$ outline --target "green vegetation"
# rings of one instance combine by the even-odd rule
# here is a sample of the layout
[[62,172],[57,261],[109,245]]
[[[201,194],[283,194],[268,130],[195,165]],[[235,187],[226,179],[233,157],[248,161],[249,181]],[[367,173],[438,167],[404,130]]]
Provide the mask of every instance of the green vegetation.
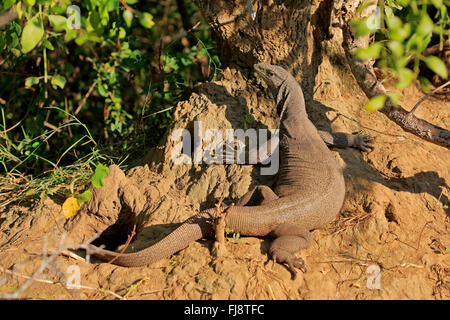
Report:
[[229,228],[225,228],[225,233],[226,237],[232,236],[232,241],[234,242],[238,242],[240,239],[240,233],[235,233],[234,230],[233,230]]
[[[181,16],[176,1],[98,0],[77,1],[61,0],[7,0],[0,3],[0,16],[14,6],[19,17],[0,28],[0,167],[2,171],[0,192],[16,190],[18,196],[40,197],[59,191],[61,183],[71,183],[71,193],[79,191],[83,183],[88,182],[99,162],[107,165],[114,162],[122,166],[131,165],[135,154],[142,155],[143,150],[158,143],[163,136],[177,102],[187,97],[190,91],[197,83],[214,79],[220,71],[220,64],[210,30],[193,4],[186,1],[185,15]],[[182,24],[191,26],[186,32]]]
[[[4,205],[18,198],[43,197],[62,191],[76,197],[81,202],[86,200],[88,195],[82,192],[88,182],[100,183],[93,171],[100,170],[104,173],[109,164],[114,163],[127,168],[147,149],[159,143],[168,125],[177,102],[186,99],[197,83],[214,80],[220,71],[220,65],[211,31],[191,1],[88,0],[84,1],[56,0],[7,0],[0,3],[0,18],[13,7],[19,16],[0,28],[0,169],[0,205]],[[397,89],[403,89],[418,79],[427,93],[436,76],[441,82],[449,76],[443,60],[433,54],[424,54],[427,48],[438,45],[441,50],[449,36],[449,0],[380,0],[372,3],[378,5],[380,15],[356,19],[352,22],[357,34],[371,37],[369,48],[356,50],[360,59],[375,59],[378,67],[388,76],[395,78]],[[384,105],[386,97],[379,96],[370,100],[366,108],[375,111]],[[245,128],[255,120],[251,112],[244,119]],[[391,92],[388,96],[395,102],[399,97]],[[360,14],[370,2],[364,4],[357,10]],[[8,193],[7,201],[1,198]]]
[[[385,77],[394,77],[396,89],[403,89],[409,86],[415,79],[419,80],[424,92],[430,92],[431,78],[436,75],[444,80],[448,78],[448,73],[446,65],[440,58],[431,53],[426,55],[428,47],[437,46],[441,52],[446,40],[448,42],[450,31],[450,21],[448,11],[450,0],[381,0],[377,2],[365,2],[358,8],[357,13],[362,13],[369,5],[378,4],[378,13],[362,18],[356,17],[352,24],[356,31],[357,36],[367,35],[371,37],[371,43],[368,48],[360,48],[355,52],[361,60],[376,59],[378,67],[385,73]],[[371,99],[365,108],[372,111],[383,107],[386,97],[377,96]],[[392,92],[389,96],[395,104],[399,97]]]

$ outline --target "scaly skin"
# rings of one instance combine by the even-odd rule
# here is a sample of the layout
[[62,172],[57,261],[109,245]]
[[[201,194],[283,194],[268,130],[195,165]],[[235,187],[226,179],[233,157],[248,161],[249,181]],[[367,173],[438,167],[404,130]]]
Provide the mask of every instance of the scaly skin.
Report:
[[[277,110],[280,117],[280,144],[279,148],[280,164],[277,183],[273,191],[266,186],[260,186],[246,194],[238,204],[230,209],[226,219],[227,227],[242,235],[255,236],[272,236],[276,238],[271,245],[269,252],[274,260],[287,266],[295,279],[297,267],[306,270],[302,259],[295,257],[294,253],[310,246],[312,238],[309,231],[330,222],[338,213],[344,200],[345,188],[343,174],[338,162],[328,148],[318,131],[307,117],[302,90],[295,78],[282,68],[264,63],[255,64],[255,71],[264,79],[276,98]],[[148,248],[138,252],[122,254],[93,247],[94,255],[105,260],[116,258],[113,263],[117,265],[132,267],[151,264],[163,258],[170,256],[188,246],[191,242],[211,235],[216,208],[201,212],[186,220],[183,224],[162,240]],[[368,139],[363,137],[362,142],[358,147],[367,146]],[[352,137],[350,142],[342,146],[347,146],[355,141]],[[330,139],[326,144],[333,145]]]

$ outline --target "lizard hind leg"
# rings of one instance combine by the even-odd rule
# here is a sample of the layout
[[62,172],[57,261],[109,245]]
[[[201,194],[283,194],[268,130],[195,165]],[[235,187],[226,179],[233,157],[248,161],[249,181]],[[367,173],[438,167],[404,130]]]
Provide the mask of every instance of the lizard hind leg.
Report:
[[296,268],[300,269],[306,273],[307,269],[303,259],[295,256],[295,252],[309,247],[312,242],[312,234],[305,228],[298,225],[285,223],[280,225],[271,233],[275,238],[270,247],[269,253],[273,260],[281,264],[287,264],[288,269],[292,274],[292,279],[296,279],[297,273]]

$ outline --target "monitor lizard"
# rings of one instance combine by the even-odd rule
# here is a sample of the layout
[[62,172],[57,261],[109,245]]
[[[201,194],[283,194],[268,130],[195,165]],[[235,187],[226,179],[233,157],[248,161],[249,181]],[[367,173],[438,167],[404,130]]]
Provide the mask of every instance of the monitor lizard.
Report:
[[[280,165],[276,184],[273,190],[267,186],[261,185],[246,193],[238,203],[227,210],[225,221],[228,228],[241,235],[254,236],[271,236],[275,238],[270,246],[269,253],[271,258],[281,264],[285,264],[295,278],[297,274],[296,267],[306,272],[306,267],[302,258],[297,258],[294,253],[310,246],[312,239],[310,231],[331,221],[339,212],[342,206],[345,194],[345,187],[342,169],[334,156],[327,146],[347,147],[352,146],[365,151],[372,147],[369,143],[372,138],[368,135],[363,136],[341,133],[336,134],[318,131],[309,119],[306,110],[302,89],[294,77],[287,71],[281,67],[264,63],[255,64],[255,71],[265,81],[275,97],[277,110],[280,117],[279,148]],[[170,234],[150,247],[134,253],[118,253],[89,245],[93,255],[104,260],[114,259],[113,264],[130,267],[147,265],[169,256],[185,248],[192,242],[205,237],[211,236],[217,209],[212,207],[189,218]]]

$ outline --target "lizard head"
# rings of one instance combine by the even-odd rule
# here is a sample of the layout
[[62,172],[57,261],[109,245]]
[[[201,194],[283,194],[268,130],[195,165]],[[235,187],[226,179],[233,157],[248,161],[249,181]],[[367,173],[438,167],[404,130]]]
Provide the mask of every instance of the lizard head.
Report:
[[269,88],[272,93],[276,96],[277,92],[280,87],[285,81],[289,77],[289,73],[286,70],[279,66],[273,65],[266,63],[259,63],[254,65],[255,70],[258,75],[265,81]]
[[[259,63],[254,65],[255,70],[258,75],[265,81],[268,86],[268,88],[277,102],[277,114],[281,116],[284,112],[285,103],[281,101],[284,101],[284,97],[279,95],[281,87],[287,82],[289,85],[289,79],[292,79],[292,77],[288,71],[279,66],[273,65],[266,63]],[[295,80],[293,83],[297,83]]]

